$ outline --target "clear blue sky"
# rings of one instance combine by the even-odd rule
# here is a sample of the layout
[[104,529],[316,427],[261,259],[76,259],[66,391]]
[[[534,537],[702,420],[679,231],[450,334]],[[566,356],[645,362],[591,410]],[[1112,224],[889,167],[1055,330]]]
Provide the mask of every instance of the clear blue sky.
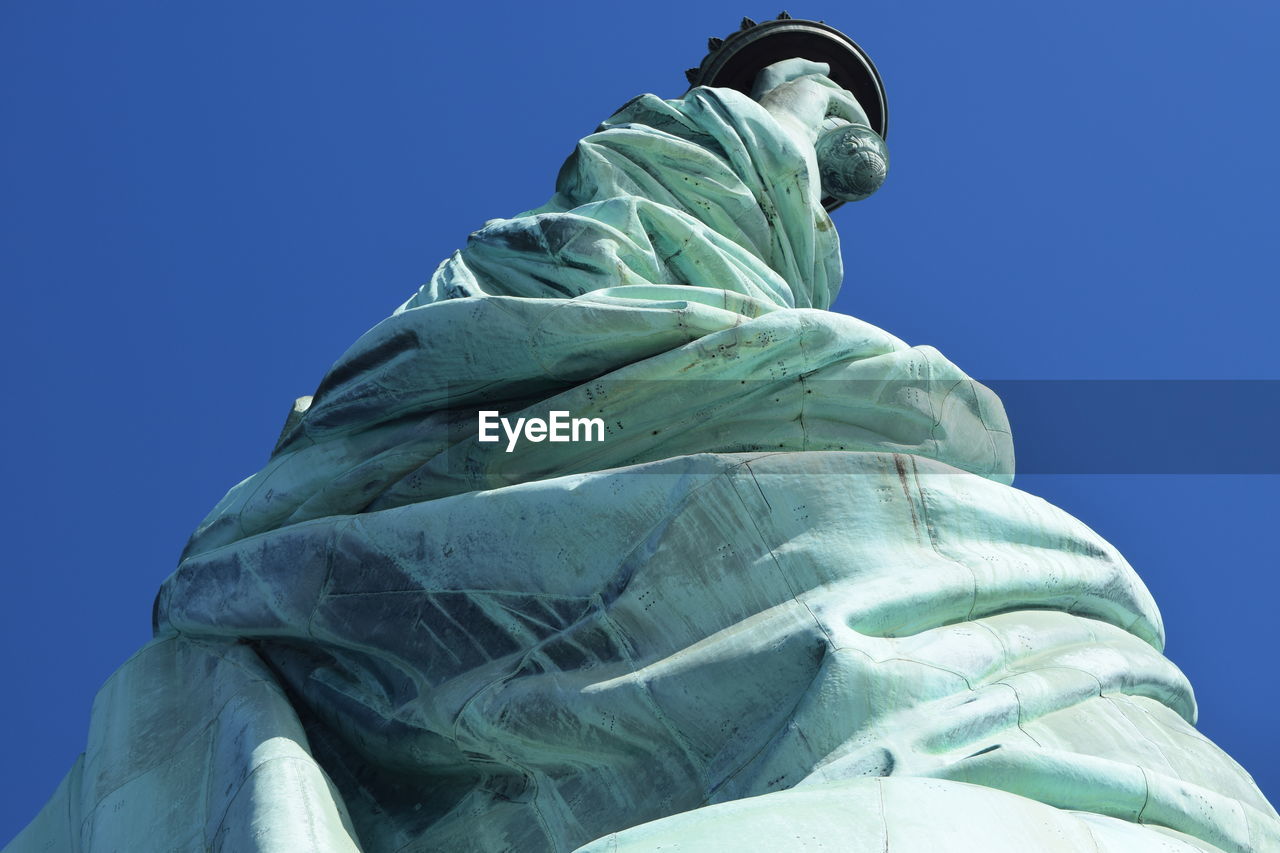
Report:
[[[0,843],[31,819],[83,747],[92,697],[103,680],[149,636],[151,600],[190,531],[227,488],[263,464],[293,398],[308,392],[347,345],[396,306],[481,222],[541,204],[573,142],[635,93],[678,96],[709,35],[725,35],[744,13],[767,18],[780,9],[753,3],[546,4],[70,2],[17,0],[0,5],[0,279],[4,288],[4,609],[0,641],[6,685],[0,708]],[[837,212],[849,272],[836,308],[938,349],[979,379],[1280,379],[1276,339],[1277,57],[1280,5],[1260,2],[814,3],[788,9],[844,28],[876,58],[890,91],[892,172],[880,195]],[[1250,770],[1273,801],[1280,796],[1275,710],[1278,476],[1106,473],[1021,476],[1018,485],[1065,507],[1118,546],[1153,590],[1167,622],[1169,657],[1189,674],[1201,704],[1201,728]],[[1191,431],[1155,412],[1114,423],[1116,440],[1151,435],[1196,449],[1264,447],[1276,440],[1275,418],[1223,416]],[[1010,410],[1020,453],[1054,445],[1052,395],[1038,395],[1043,411]]]

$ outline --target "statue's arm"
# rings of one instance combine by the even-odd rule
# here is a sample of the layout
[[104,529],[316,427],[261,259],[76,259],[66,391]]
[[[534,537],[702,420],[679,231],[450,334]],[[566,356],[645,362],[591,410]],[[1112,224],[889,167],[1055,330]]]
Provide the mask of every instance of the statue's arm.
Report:
[[869,126],[868,116],[854,97],[827,77],[830,69],[827,64],[796,58],[782,61],[767,67],[760,72],[751,94],[787,131],[813,145],[821,133],[832,126],[832,121]]

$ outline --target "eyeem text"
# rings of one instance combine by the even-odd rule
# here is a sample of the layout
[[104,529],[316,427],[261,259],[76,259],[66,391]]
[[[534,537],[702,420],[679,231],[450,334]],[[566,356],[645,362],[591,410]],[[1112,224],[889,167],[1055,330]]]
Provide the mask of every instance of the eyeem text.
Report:
[[488,443],[501,441],[498,431],[499,425],[507,438],[506,452],[512,452],[521,438],[537,443],[546,440],[554,442],[604,441],[604,421],[600,418],[573,418],[568,411],[549,411],[549,419],[535,418],[517,418],[513,423],[510,419],[500,416],[499,412],[480,410],[478,414],[478,441]]

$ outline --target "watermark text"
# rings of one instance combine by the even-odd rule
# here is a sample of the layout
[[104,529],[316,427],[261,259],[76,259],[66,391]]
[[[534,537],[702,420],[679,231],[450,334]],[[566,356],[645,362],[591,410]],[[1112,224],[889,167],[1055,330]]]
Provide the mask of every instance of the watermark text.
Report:
[[549,411],[547,419],[534,417],[510,419],[502,416],[496,410],[480,410],[478,414],[478,441],[485,443],[500,442],[502,438],[498,431],[500,427],[507,440],[506,452],[511,453],[521,439],[536,443],[544,441],[557,442],[604,441],[604,421],[600,418],[574,418],[568,411],[558,410]]

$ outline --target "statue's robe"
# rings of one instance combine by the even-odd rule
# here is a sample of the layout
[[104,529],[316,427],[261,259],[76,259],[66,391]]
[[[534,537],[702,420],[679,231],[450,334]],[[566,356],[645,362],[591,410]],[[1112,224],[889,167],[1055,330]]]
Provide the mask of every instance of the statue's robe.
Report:
[[[156,601],[156,637],[109,680],[95,704],[88,748],[48,806],[9,850],[447,851],[714,850],[1280,851],[1280,821],[1245,771],[1195,730],[1192,690],[1162,653],[1163,631],[1153,599],[1124,559],[1085,525],[1012,486],[1012,442],[999,400],[928,347],[911,347],[867,323],[826,311],[842,278],[837,236],[819,202],[812,157],[760,105],[734,92],[698,89],[678,102],[639,97],[578,146],[546,207],[483,227],[407,304],[357,342],[291,415],[268,466],[233,489],[201,526]],[[604,442],[479,443],[477,410],[517,417],[562,410],[605,421]]]

